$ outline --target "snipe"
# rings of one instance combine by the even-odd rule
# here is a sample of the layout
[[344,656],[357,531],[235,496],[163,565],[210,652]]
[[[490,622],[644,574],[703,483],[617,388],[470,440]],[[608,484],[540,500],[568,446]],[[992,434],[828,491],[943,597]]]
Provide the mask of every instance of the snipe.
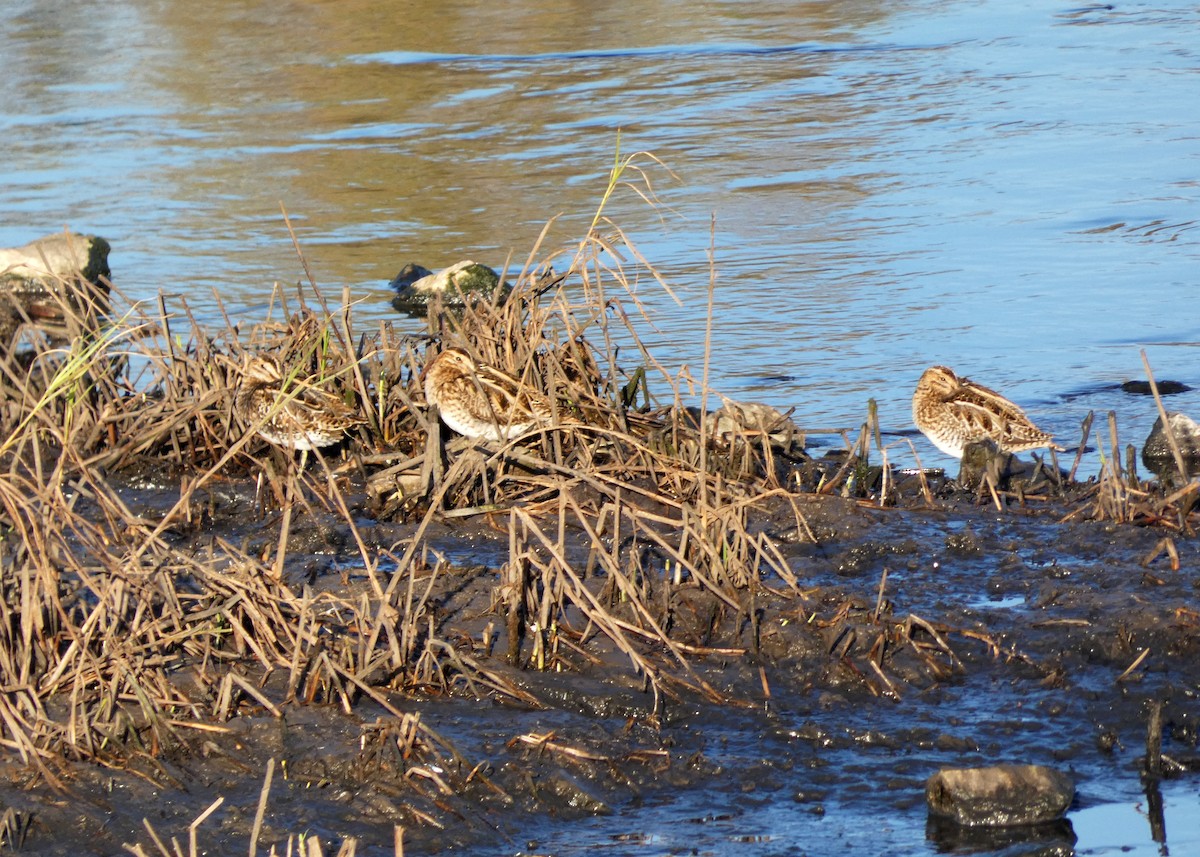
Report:
[[259,435],[274,445],[304,452],[333,445],[339,442],[347,431],[364,422],[357,412],[337,396],[296,378],[286,378],[276,358],[270,355],[258,355],[247,359],[242,371],[242,380],[235,401],[236,411],[243,422],[256,429]]
[[992,440],[1001,451],[1012,453],[1047,447],[1060,452],[1063,448],[1054,444],[1052,436],[1035,426],[1019,407],[995,391],[956,374],[945,366],[933,366],[923,373],[914,392],[912,403],[913,421],[922,432],[942,453],[961,459],[965,447],[970,443]]
[[[491,441],[502,441],[517,437],[537,426],[551,425],[554,417],[550,403],[538,393],[508,374],[485,364],[477,363],[463,348],[451,347],[439,353],[426,370],[424,386],[427,401],[438,408],[442,421],[453,430],[469,438]],[[559,423],[574,422],[560,414]]]

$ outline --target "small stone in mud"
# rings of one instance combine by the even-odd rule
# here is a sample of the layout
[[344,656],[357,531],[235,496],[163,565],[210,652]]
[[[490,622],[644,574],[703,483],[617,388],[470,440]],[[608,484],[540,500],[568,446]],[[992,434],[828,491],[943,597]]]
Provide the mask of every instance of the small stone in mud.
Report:
[[931,814],[949,819],[962,826],[1012,826],[1038,824],[1060,818],[1070,805],[1074,795],[1074,784],[1065,774],[1052,768],[1036,765],[1002,765],[984,768],[941,769],[926,782],[926,800]]
[[553,772],[542,781],[539,790],[543,798],[552,797],[559,805],[560,815],[566,807],[585,813],[595,815],[610,815],[612,810],[603,799],[593,793],[583,781],[562,769]]
[[993,483],[996,487],[1002,487],[1013,468],[1014,455],[1002,452],[991,439],[967,444],[963,451],[958,479],[959,483],[968,490],[976,490],[991,476]]
[[[1177,381],[1166,380],[1156,382],[1159,396],[1175,395],[1192,390],[1189,386]],[[1152,395],[1153,391],[1148,381],[1128,381],[1121,385],[1121,391],[1135,395]]]
[[996,490],[1011,490],[1021,485],[1026,490],[1051,490],[1057,481],[1046,464],[1039,460],[1029,463],[1010,453],[1001,451],[991,439],[967,444],[963,452],[958,479],[960,486],[968,491],[979,492],[989,481]]

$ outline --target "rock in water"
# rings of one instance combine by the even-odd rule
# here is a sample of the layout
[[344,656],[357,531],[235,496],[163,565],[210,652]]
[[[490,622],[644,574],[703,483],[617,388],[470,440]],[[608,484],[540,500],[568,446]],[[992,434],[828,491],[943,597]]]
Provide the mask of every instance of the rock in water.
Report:
[[931,814],[951,820],[962,826],[1013,826],[1038,824],[1058,819],[1066,812],[1074,797],[1074,783],[1062,772],[1048,767],[1035,765],[1002,765],[984,768],[941,769],[926,782],[926,799]]
[[99,285],[99,278],[109,278],[108,256],[111,248],[106,240],[97,236],[75,234],[64,232],[42,237],[22,247],[13,249],[0,249],[0,288],[10,291],[19,291],[19,284],[26,284],[26,289],[46,288],[49,281],[60,278],[81,277]]
[[[1164,429],[1162,418],[1160,416],[1155,422],[1143,446],[1142,459],[1147,468],[1161,476],[1176,473],[1177,469],[1167,433]],[[1177,412],[1168,412],[1169,425],[1190,473],[1200,470],[1200,425],[1187,415]]]
[[390,284],[397,292],[391,303],[398,311],[417,316],[426,314],[430,301],[439,294],[445,307],[462,307],[467,299],[476,296],[489,301],[498,287],[508,292],[509,287],[501,283],[499,275],[492,269],[467,259],[434,274],[418,265],[407,264]]
[[[1156,381],[1156,387],[1160,396],[1176,395],[1181,393],[1190,391],[1191,387],[1181,382],[1170,380]],[[1121,390],[1129,394],[1149,396],[1153,394],[1153,389],[1148,381],[1129,381],[1121,384]]]
[[997,490],[1006,488],[1017,464],[1015,457],[1010,453],[1002,452],[992,440],[984,440],[966,444],[963,451],[958,479],[960,485],[971,491],[977,491],[990,475]]
[[22,315],[39,324],[44,320],[61,321],[68,306],[81,315],[91,315],[80,311],[95,307],[104,313],[107,309],[107,285],[104,281],[111,273],[108,265],[109,243],[101,237],[65,232],[44,236],[18,249],[0,249],[0,298],[4,315]]

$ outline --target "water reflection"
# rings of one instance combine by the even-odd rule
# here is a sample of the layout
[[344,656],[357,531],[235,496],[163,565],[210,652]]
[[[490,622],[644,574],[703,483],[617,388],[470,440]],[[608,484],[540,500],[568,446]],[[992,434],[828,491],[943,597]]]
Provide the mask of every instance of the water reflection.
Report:
[[939,853],[967,854],[1006,853],[1057,855],[1072,855],[1077,838],[1070,820],[1061,819],[1043,824],[1011,827],[965,827],[931,816],[927,822],[926,837]]

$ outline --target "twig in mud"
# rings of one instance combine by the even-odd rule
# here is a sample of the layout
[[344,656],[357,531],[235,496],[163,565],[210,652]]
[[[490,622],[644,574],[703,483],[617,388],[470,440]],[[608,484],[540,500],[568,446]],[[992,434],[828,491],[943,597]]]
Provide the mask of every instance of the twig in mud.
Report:
[[267,763],[263,785],[261,789],[252,828],[249,849],[249,857],[256,857],[258,843],[262,828],[275,766],[275,758],[270,758]]
[[1140,564],[1147,569],[1160,555],[1166,552],[1170,558],[1171,570],[1176,572],[1180,570],[1180,559],[1178,551],[1175,545],[1174,540],[1169,537],[1165,537],[1156,543],[1152,550],[1143,558]]
[[895,685],[887,676],[873,658],[869,657],[865,659],[867,664],[883,684],[886,690],[883,694],[898,702],[902,699],[901,695]]
[[1130,675],[1133,671],[1137,669],[1150,654],[1150,648],[1147,647],[1142,650],[1131,664],[1115,679],[1115,683],[1120,683]]
[[868,426],[865,422],[860,428],[859,438],[851,444],[847,436],[843,436],[847,449],[846,459],[830,480],[824,483],[818,488],[817,493],[824,494],[831,494],[835,490],[840,487],[842,482],[846,480],[852,470],[862,463],[862,454],[859,450],[869,450],[868,442],[869,432]]
[[553,740],[555,736],[554,732],[542,734],[530,733],[518,736],[510,740],[507,746],[511,747],[519,743],[531,745],[540,750],[550,750],[573,759],[598,762],[612,762],[612,757],[559,743]]
[[1070,470],[1068,476],[1068,482],[1074,482],[1076,473],[1081,461],[1088,441],[1090,437],[1091,430],[1094,419],[1094,411],[1089,411],[1081,423],[1081,438]]
[[906,621],[906,637],[912,640],[912,625],[918,626],[925,630],[934,640],[940,650],[948,656],[955,668],[961,671],[966,671],[964,666],[942,634],[928,621],[914,614],[909,614]]
[[197,838],[197,829],[206,819],[222,805],[224,801],[224,797],[218,797],[204,812],[191,822],[188,828],[189,836],[189,853],[190,857],[198,857],[199,853]]
[[1117,425],[1117,413],[1111,409],[1108,413],[1108,423],[1111,447],[1110,462],[1113,476],[1118,483],[1124,482],[1123,477],[1119,452],[1120,448]]
[[[715,249],[715,235],[716,223],[715,214],[710,217],[710,239],[708,251],[709,275],[706,309],[706,320],[702,377],[700,413],[700,472],[708,472],[707,463],[708,441],[707,433],[709,422],[707,414],[712,346],[712,333],[716,282]],[[700,509],[707,509],[707,479],[700,482]]]
[[1150,702],[1147,720],[1146,752],[1144,764],[1147,775],[1156,779],[1161,777],[1163,772],[1162,757],[1162,701],[1155,699]]
[[928,507],[933,505],[933,498],[922,462],[919,455],[916,450],[915,446],[910,438],[904,438],[908,445],[913,455],[916,465],[917,473],[922,494]]

